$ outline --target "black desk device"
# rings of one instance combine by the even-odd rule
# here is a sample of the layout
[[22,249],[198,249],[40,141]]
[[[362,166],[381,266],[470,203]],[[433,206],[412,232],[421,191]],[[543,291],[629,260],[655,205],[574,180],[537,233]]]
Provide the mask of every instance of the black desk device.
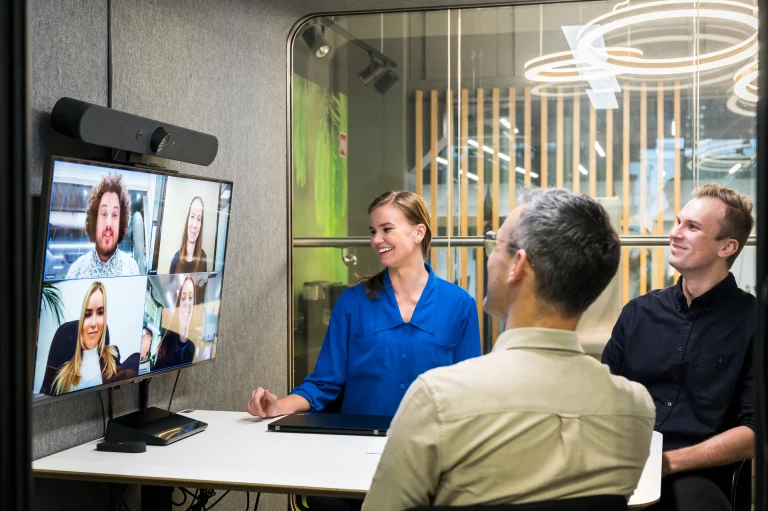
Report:
[[108,422],[105,440],[114,443],[134,441],[142,441],[149,445],[167,445],[197,433],[204,431],[208,425],[203,422],[155,407],[151,407],[112,419]]
[[100,451],[130,453],[139,453],[146,452],[146,442],[142,441],[129,441],[113,442],[105,441],[97,444],[96,448]]

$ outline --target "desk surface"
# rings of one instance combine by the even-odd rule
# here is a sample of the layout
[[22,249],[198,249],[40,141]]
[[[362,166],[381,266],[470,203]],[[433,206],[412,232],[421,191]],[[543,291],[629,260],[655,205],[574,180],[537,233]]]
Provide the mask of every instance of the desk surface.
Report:
[[[33,462],[33,474],[38,477],[76,480],[206,488],[277,493],[363,497],[370,485],[381,455],[367,453],[374,437],[280,433],[266,431],[270,420],[262,421],[242,412],[195,411],[187,415],[209,424],[207,430],[167,446],[148,446],[145,453],[133,454],[98,452],[95,445],[102,439],[87,443]],[[660,496],[662,437],[654,432],[650,455],[636,491],[629,502],[630,506],[643,507],[657,501]]]

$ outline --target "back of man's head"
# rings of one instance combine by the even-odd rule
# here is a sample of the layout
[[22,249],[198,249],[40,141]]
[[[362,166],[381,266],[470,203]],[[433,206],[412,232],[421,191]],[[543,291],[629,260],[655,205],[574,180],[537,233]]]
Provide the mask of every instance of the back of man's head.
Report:
[[581,315],[598,297],[610,282],[618,269],[621,248],[619,239],[604,208],[596,201],[586,196],[573,194],[561,189],[527,189],[522,198],[523,208],[514,233],[514,243],[524,248],[535,268],[536,292],[538,299],[554,308],[565,318],[573,318]]
[[745,245],[754,225],[752,214],[753,205],[751,200],[748,196],[737,191],[717,184],[706,184],[695,189],[693,193],[694,199],[709,197],[718,199],[724,203],[726,207],[725,213],[720,222],[720,228],[717,238],[719,240],[730,238],[735,239],[738,243],[738,249],[726,261],[728,268],[731,267]]

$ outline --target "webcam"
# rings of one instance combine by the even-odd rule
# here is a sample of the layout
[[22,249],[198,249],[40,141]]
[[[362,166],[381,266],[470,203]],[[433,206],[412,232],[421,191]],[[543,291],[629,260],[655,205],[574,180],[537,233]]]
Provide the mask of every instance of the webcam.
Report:
[[153,156],[205,166],[210,165],[215,159],[218,148],[218,141],[215,136],[132,114],[70,98],[64,97],[57,101],[51,113],[51,123],[54,130],[60,133],[88,143],[134,153]]

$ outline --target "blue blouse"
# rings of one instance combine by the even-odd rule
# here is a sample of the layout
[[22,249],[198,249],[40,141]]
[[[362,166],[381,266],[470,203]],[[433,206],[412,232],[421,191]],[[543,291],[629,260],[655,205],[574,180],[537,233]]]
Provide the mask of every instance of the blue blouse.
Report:
[[394,415],[409,385],[421,374],[433,368],[450,365],[480,355],[480,342],[478,317],[475,300],[462,288],[436,277],[430,265],[425,263],[430,276],[409,322],[403,322],[388,273],[384,273],[384,288],[376,299],[368,299],[362,283],[344,291],[333,308],[329,326],[313,372],[291,392],[308,399],[312,411],[320,411],[342,394],[341,413],[357,414]]

